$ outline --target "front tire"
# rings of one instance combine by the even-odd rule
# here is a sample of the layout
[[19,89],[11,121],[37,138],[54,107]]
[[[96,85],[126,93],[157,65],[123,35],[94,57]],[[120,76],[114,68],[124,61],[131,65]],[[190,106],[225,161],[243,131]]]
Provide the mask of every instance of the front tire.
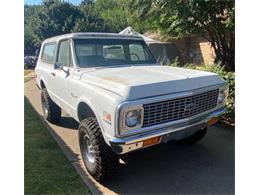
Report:
[[81,154],[86,168],[91,175],[98,181],[101,181],[110,176],[114,174],[119,165],[119,156],[112,151],[110,147],[106,144],[101,131],[100,127],[96,118],[91,117],[81,121],[79,127],[78,135]]
[[61,117],[61,109],[57,104],[52,101],[48,93],[46,88],[43,88],[41,92],[41,99],[43,111],[45,119],[51,123],[54,123],[59,121]]

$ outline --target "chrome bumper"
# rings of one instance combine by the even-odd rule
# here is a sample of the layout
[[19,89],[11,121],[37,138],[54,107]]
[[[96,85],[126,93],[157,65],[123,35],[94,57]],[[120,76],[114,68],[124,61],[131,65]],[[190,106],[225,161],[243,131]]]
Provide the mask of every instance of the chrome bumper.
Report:
[[160,142],[158,143],[166,142],[170,140],[179,140],[192,135],[197,131],[203,128],[207,127],[207,122],[214,117],[218,117],[224,114],[225,112],[225,107],[220,109],[212,112],[195,119],[185,123],[175,125],[162,128],[155,129],[150,131],[143,134],[134,135],[126,137],[120,138],[113,138],[110,140],[110,144],[113,151],[118,154],[122,154],[126,153],[143,148],[142,145],[142,141],[156,137],[160,136]]

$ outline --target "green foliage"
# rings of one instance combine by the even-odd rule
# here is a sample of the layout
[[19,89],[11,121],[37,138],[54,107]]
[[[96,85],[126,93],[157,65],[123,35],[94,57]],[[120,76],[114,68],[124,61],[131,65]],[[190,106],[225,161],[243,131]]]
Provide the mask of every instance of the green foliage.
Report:
[[98,14],[99,12],[102,19],[103,19],[107,29],[110,32],[116,32],[116,33],[122,30],[129,25],[128,20],[127,12],[125,9],[125,4],[124,0],[96,0],[94,8]]
[[74,27],[76,19],[81,16],[80,10],[75,6],[69,3],[65,2],[65,3],[58,1],[50,0],[46,0],[41,7],[41,8],[34,19],[32,23],[33,29],[33,31],[35,35],[35,42],[38,47],[39,47],[42,41],[43,40],[50,37],[54,36],[71,32],[71,29]]
[[145,0],[141,1],[137,0],[129,0],[130,8],[134,22],[139,27],[147,28],[145,24],[149,23],[148,28],[161,31],[161,33],[178,38],[193,35],[199,35],[209,40],[216,53],[216,61],[221,61],[227,70],[234,70],[234,51],[235,47],[234,42],[234,19],[235,13],[234,0],[212,0],[208,1],[198,0],[180,0],[176,1],[168,0]]
[[93,5],[95,0],[82,0],[80,4],[80,6],[89,5]]
[[73,32],[119,32],[129,25],[128,20],[128,13],[125,7],[127,0],[83,0],[78,7],[69,3],[58,0],[44,0],[41,5],[34,6],[24,5],[25,15],[25,54],[34,54],[36,49],[39,48],[43,40],[50,37],[62,34]]
[[134,29],[142,33],[149,31],[156,30],[158,30],[159,12],[153,12],[153,14],[148,14],[152,8],[152,6],[153,0],[141,0],[143,1],[135,0],[129,0],[125,2],[125,7],[127,7],[128,12],[129,22]]
[[176,67],[180,67],[181,65],[180,60],[179,62],[179,57],[177,56],[173,61],[171,65],[171,66]]
[[[227,111],[224,118],[230,122],[234,123],[235,119],[235,72],[229,72],[225,71],[223,67],[218,63],[219,64],[209,65],[205,65],[197,66],[193,64],[186,64],[185,67],[186,68],[194,69],[204,71],[217,73],[220,77],[226,81],[229,87],[229,93],[227,101]],[[177,66],[179,65],[175,63],[171,65],[173,66]]]
[[41,8],[42,7],[38,5],[34,5],[30,6],[26,5],[24,7],[24,54],[29,55],[34,55],[37,48],[35,41],[36,40],[34,32],[33,20],[34,21]]
[[44,0],[43,5],[33,6],[25,5],[25,53],[30,53],[37,48],[39,48],[42,41],[49,37],[61,34],[73,32],[88,32],[92,31],[107,32],[119,32],[129,25],[134,27],[134,29],[140,32],[153,31],[159,31],[168,36],[176,38],[193,35],[199,35],[209,40],[216,54],[216,61],[220,61],[226,70],[235,70],[234,61],[234,19],[235,15],[234,0],[223,1],[221,0],[210,0],[205,1],[197,0],[179,0],[175,1],[169,0],[85,0],[78,6],[58,0]]
[[30,26],[29,25],[25,25],[24,34],[24,53],[27,55],[33,55],[35,54],[35,50],[36,50],[33,40],[34,42],[34,38],[32,30]]
[[214,65],[205,65],[197,69],[216,73],[222,78],[226,81],[229,87],[229,93],[227,101],[227,110],[226,117],[230,118],[232,121],[233,122],[234,122],[235,114],[235,73],[233,72],[229,72],[225,71],[223,67],[218,64]]
[[75,25],[72,30],[72,32],[100,32],[104,30],[103,21],[100,19],[96,18],[92,19],[89,17],[78,18],[75,23]]
[[93,1],[89,0],[88,1],[82,2],[80,6],[81,16],[82,17],[77,18],[75,24],[75,25],[72,30],[72,32],[101,32],[106,31],[103,19],[101,18],[100,14],[95,11]]

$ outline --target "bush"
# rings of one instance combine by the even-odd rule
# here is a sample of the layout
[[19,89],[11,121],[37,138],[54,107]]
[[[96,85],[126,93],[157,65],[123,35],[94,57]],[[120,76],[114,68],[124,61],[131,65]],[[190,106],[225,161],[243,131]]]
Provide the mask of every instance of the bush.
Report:
[[[235,72],[229,72],[225,71],[223,67],[218,64],[210,65],[204,65],[198,66],[191,64],[187,64],[183,67],[187,68],[199,70],[204,71],[212,72],[216,73],[228,83],[229,89],[229,93],[227,101],[227,111],[225,115],[224,116],[224,120],[229,123],[234,123],[235,121]],[[175,63],[171,65],[176,67],[176,63]]]

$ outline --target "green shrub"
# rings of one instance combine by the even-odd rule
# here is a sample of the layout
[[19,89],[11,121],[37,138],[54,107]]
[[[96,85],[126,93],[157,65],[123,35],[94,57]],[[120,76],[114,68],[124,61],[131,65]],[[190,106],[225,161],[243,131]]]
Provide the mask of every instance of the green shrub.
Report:
[[24,69],[29,69],[30,66],[28,64],[24,64]]
[[[197,66],[193,64],[187,64],[183,67],[187,68],[199,70],[204,71],[212,72],[216,73],[228,83],[229,89],[229,93],[227,101],[227,111],[224,117],[225,120],[230,123],[234,123],[235,119],[235,72],[229,72],[225,71],[223,67],[218,64],[210,65],[203,65]],[[175,63],[171,65],[176,67],[176,63]]]

